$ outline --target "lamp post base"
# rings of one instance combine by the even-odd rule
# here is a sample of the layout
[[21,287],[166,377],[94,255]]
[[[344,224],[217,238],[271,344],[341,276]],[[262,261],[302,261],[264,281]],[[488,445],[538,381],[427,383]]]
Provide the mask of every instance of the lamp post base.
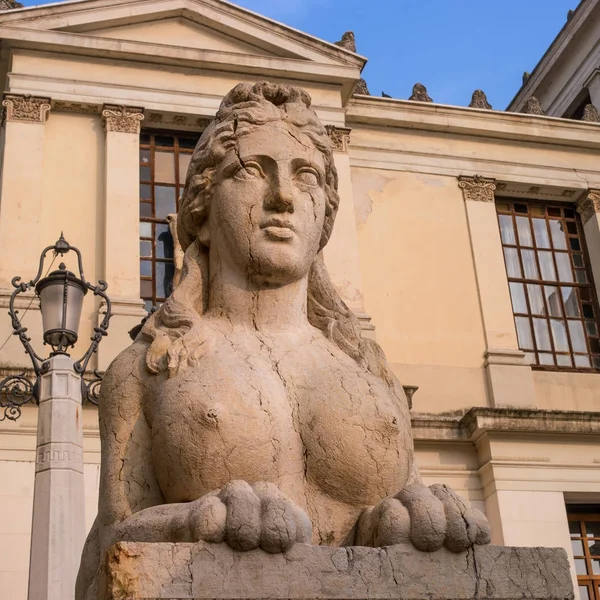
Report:
[[76,578],[86,533],[84,503],[81,377],[73,370],[73,361],[68,355],[56,355],[49,359],[49,369],[41,376],[40,385],[33,513],[29,575],[29,587],[28,600],[73,600]]

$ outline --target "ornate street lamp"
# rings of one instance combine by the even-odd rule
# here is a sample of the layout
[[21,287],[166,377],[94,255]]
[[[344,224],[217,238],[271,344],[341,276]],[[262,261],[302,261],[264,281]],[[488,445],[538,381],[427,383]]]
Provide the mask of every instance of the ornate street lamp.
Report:
[[[77,342],[80,318],[85,295],[91,290],[95,296],[100,296],[106,304],[106,310],[102,321],[99,326],[95,327],[90,346],[81,358],[73,364],[73,368],[78,375],[83,375],[91,358],[96,351],[101,340],[106,335],[111,316],[111,303],[105,292],[107,288],[106,282],[100,281],[94,286],[85,279],[80,250],[68,243],[62,235],[55,244],[44,249],[41,255],[37,274],[35,278],[28,282],[22,282],[20,277],[15,277],[11,282],[15,289],[10,298],[9,315],[12,321],[13,333],[18,336],[32,362],[36,380],[32,383],[24,374],[10,376],[0,381],[0,409],[4,408],[4,415],[0,417],[0,421],[6,419],[17,420],[21,414],[21,406],[34,400],[39,404],[39,381],[41,376],[48,371],[50,358],[61,355],[69,356],[68,351]],[[26,292],[33,288],[40,302],[40,309],[42,316],[44,345],[49,345],[52,349],[48,359],[41,358],[30,344],[31,340],[27,335],[27,328],[23,326],[18,316],[19,311],[15,307],[15,301],[18,295]],[[46,257],[51,250],[56,258],[73,251],[77,257],[79,278],[61,262],[58,269],[41,278]],[[95,371],[95,378],[89,382],[82,379],[82,397],[97,405],[100,377]]]

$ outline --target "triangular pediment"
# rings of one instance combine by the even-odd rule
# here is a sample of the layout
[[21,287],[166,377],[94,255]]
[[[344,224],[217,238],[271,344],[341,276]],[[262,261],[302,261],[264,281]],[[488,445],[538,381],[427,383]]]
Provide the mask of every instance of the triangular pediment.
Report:
[[360,56],[239,7],[221,0],[75,0],[56,4],[0,12],[0,28],[5,27],[72,34],[80,36],[137,42],[146,44],[231,53],[249,56],[260,56],[307,61],[325,65],[337,65],[361,69],[366,61]]

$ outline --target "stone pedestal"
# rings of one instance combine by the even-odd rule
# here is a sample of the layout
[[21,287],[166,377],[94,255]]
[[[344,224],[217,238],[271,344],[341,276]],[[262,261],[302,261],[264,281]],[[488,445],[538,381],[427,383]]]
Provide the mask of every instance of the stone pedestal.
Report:
[[284,555],[271,555],[259,550],[244,553],[232,551],[227,545],[199,544],[154,544],[122,542],[109,549],[106,565],[107,585],[105,600],[118,600],[265,599],[307,599],[489,600],[518,600],[522,599],[565,600],[574,598],[566,552],[562,549],[541,548],[477,547],[465,553],[454,554],[443,549],[434,553],[419,552],[411,546],[400,545],[377,549],[361,547],[337,548],[298,544]]
[[75,582],[86,533],[84,495],[81,379],[73,368],[73,361],[69,356],[60,355],[49,359],[50,368],[41,378],[36,457],[28,600],[73,600],[75,591]]

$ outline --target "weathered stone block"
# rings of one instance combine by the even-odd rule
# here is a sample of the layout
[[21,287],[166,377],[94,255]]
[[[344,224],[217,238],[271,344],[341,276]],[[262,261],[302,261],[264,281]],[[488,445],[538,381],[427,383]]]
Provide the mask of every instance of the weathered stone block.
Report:
[[431,553],[418,552],[410,545],[398,545],[381,548],[354,547],[338,548],[297,544],[288,553],[272,555],[260,550],[237,553],[224,544],[161,544],[121,542],[109,549],[107,564],[108,600],[272,599],[337,599],[460,600],[566,600],[574,598],[566,553],[563,549],[545,548],[517,548],[493,546],[477,546],[464,553],[452,553],[444,549]]

